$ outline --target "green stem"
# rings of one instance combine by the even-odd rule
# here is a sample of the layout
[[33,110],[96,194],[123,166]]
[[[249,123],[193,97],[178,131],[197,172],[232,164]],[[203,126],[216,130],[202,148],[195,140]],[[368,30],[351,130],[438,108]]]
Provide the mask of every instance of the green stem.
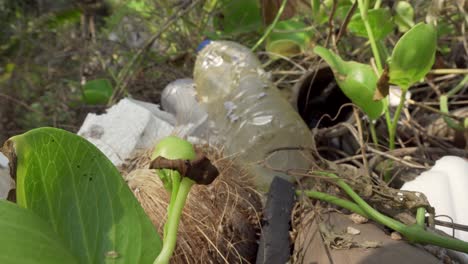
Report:
[[376,0],[375,4],[373,9],[379,9],[381,5],[382,0]]
[[396,149],[395,148],[395,143],[396,133],[399,117],[400,119],[401,112],[403,108],[406,98],[407,89],[402,88],[401,87],[402,91],[399,104],[394,115],[393,120],[389,129],[389,146],[390,150]]
[[466,75],[459,84],[452,89],[447,93],[448,98],[449,97],[453,96],[463,89],[466,84],[468,84],[468,75]]
[[371,137],[373,142],[376,146],[377,148],[379,144],[378,142],[378,139],[376,131],[375,125],[373,120],[370,120],[369,123],[370,130],[371,134]]
[[182,213],[186,200],[191,188],[195,182],[188,178],[184,177],[181,182],[177,193],[177,197],[175,201],[167,221],[171,223],[167,229],[167,237],[165,234],[165,239],[162,250],[156,259],[153,264],[168,264],[173,254],[176,244],[178,227]]
[[[445,116],[444,114],[443,119],[448,126],[453,129],[457,130],[462,131],[465,129],[465,125],[461,122],[458,123],[454,120],[446,115]],[[448,96],[446,95],[441,95],[439,101],[440,99],[440,111],[446,114],[449,114],[448,105]],[[465,119],[465,124],[466,122],[467,119]]]
[[[170,193],[171,194],[170,201],[169,203],[167,212],[168,218],[173,210],[174,205],[177,198],[177,196],[180,184],[181,177],[179,173],[179,172],[172,170],[165,170],[164,169],[165,173],[170,174],[169,176],[172,180],[172,187]],[[173,222],[167,220],[164,226],[163,243],[163,244],[166,243],[166,239],[169,227]]]
[[299,195],[304,195],[310,198],[314,199],[318,199],[341,207],[368,218],[370,218],[358,205],[353,202],[339,198],[335,196],[320,192],[311,190],[303,191],[297,190],[295,195],[301,196]]
[[390,228],[398,232],[408,239],[412,243],[430,244],[467,253],[468,253],[468,242],[467,242],[452,238],[438,235],[427,231],[419,225],[415,225],[407,226],[400,222],[380,213],[368,204],[356,193],[352,189],[352,188],[336,175],[332,173],[317,171],[316,174],[329,177],[335,180],[337,185],[347,193],[362,210],[368,216],[373,220]]
[[390,228],[394,230],[402,230],[405,226],[405,225],[387,216],[380,213],[374,209],[361,198],[358,194],[353,191],[351,187],[347,184],[340,178],[333,173],[323,172],[314,172],[320,175],[329,177],[335,179],[338,186],[345,191],[347,195],[351,197],[358,206],[370,217],[374,220],[385,225]]
[[254,51],[262,44],[269,35],[276,25],[283,12],[285,7],[288,0],[283,0],[281,5],[280,8],[279,8],[275,18],[271,25],[269,25],[263,36],[262,36],[252,48],[251,50]]
[[[440,96],[440,111],[447,114],[449,113],[448,106],[448,97],[454,96],[455,95],[464,88],[467,83],[468,85],[468,75],[463,78],[461,82],[452,89],[445,95]],[[465,118],[463,124],[462,122],[458,123],[451,118],[447,116],[443,116],[443,118],[447,125],[453,129],[462,131],[468,128],[468,118]]]
[[416,218],[416,224],[423,228],[425,223],[425,217],[426,209],[424,207],[420,207],[417,209]]
[[383,65],[380,56],[380,54],[372,29],[368,20],[367,12],[368,10],[368,0],[358,0],[358,4],[361,16],[367,32],[374,58],[375,58],[377,67],[380,75],[383,69]]

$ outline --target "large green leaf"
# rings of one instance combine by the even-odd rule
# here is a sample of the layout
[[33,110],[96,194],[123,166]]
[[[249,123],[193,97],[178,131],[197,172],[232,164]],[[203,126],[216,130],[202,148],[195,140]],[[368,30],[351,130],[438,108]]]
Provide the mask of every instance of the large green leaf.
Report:
[[80,263],[152,263],[160,251],[161,245],[160,239],[152,224],[113,164],[93,145],[77,135],[56,128],[39,128],[11,138],[4,147],[16,166],[17,202],[20,206],[31,210],[48,222],[63,241],[65,246],[77,257]]
[[78,263],[76,258],[72,256],[68,249],[65,248],[61,240],[48,223],[30,211],[19,207],[13,203],[0,199],[0,263],[5,264],[34,264],[38,263],[59,264],[65,263],[70,264]]

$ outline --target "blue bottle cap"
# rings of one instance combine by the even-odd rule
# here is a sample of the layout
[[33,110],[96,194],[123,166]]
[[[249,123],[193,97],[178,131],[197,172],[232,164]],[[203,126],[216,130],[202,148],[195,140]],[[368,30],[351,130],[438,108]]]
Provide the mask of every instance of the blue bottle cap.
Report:
[[201,51],[205,46],[209,45],[212,41],[209,39],[205,39],[207,40],[202,41],[198,46],[196,50],[197,53]]

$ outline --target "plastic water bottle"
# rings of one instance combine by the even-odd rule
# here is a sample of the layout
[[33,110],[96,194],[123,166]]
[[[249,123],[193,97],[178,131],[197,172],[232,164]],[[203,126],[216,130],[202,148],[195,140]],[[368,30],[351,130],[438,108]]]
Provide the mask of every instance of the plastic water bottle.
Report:
[[267,161],[274,169],[284,170],[293,169],[309,169],[311,164],[311,156],[307,151],[293,150],[274,151],[281,148],[298,147],[308,148],[312,146],[312,136],[310,131],[299,115],[287,101],[280,94],[278,90],[272,83],[256,57],[248,48],[234,42],[226,41],[212,41],[200,50],[195,64],[194,73],[195,87],[199,102],[208,114],[216,140],[222,145],[226,154],[240,158],[245,164],[249,164],[249,169],[255,176],[257,186],[266,191],[274,176],[278,175],[289,180],[294,180],[285,174],[274,171],[260,164],[273,150],[273,154]]

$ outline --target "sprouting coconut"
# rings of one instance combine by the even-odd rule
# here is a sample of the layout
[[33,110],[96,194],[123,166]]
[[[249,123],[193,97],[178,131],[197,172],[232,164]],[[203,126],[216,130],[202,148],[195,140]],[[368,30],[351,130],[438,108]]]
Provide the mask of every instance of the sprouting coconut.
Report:
[[[179,227],[176,249],[170,263],[250,263],[254,261],[256,256],[258,235],[260,231],[260,218],[261,205],[260,196],[253,186],[250,175],[231,159],[223,158],[220,151],[211,147],[205,145],[196,147],[197,151],[203,152],[213,163],[220,173],[217,179],[209,185],[196,185],[192,187],[185,206]],[[149,167],[151,160],[152,149],[137,154],[120,169],[129,186],[161,235],[162,234],[167,216],[167,208],[170,198],[161,181]]]

